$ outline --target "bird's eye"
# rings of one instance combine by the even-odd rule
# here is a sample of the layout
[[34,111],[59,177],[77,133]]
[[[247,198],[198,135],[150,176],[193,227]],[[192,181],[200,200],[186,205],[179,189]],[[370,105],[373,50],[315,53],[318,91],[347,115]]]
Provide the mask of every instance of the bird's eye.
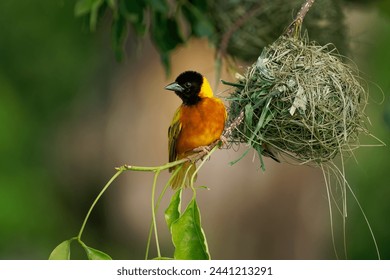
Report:
[[187,82],[183,85],[187,88],[190,88],[192,84],[189,82]]

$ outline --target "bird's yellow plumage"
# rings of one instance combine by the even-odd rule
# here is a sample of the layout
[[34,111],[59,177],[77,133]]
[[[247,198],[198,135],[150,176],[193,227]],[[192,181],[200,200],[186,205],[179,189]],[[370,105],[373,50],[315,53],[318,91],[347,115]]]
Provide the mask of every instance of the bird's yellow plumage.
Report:
[[[179,75],[174,83],[167,86],[166,89],[174,91],[183,101],[182,105],[177,109],[170,126],[168,132],[169,161],[171,162],[191,155],[196,148],[208,145],[219,139],[224,129],[226,117],[226,110],[221,100],[213,96],[213,92],[207,79],[197,72],[191,71],[187,71]],[[172,187],[176,188],[187,185],[195,169],[195,163],[185,163],[172,183]]]

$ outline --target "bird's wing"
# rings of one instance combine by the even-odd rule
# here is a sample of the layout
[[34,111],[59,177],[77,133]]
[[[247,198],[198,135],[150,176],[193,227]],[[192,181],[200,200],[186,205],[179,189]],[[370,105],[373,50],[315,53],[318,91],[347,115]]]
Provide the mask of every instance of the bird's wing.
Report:
[[169,162],[172,162],[176,160],[177,153],[176,150],[176,143],[182,127],[180,120],[180,111],[181,107],[179,107],[176,111],[170,126],[168,130],[168,142],[169,158]]

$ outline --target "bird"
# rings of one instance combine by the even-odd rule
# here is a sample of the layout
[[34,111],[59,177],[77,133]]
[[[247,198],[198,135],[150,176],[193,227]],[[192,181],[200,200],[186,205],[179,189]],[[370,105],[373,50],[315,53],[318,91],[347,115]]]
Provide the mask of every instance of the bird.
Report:
[[[227,112],[222,100],[214,96],[210,85],[206,77],[195,71],[190,70],[182,73],[171,83],[166,86],[165,89],[173,92],[181,99],[182,103],[177,109],[168,130],[168,146],[169,162],[171,162],[188,157],[221,138],[224,129],[227,116]],[[180,168],[171,182],[171,188],[176,189],[190,186],[191,178],[195,172],[196,168],[195,162],[187,161],[180,166],[174,166],[168,171],[173,172],[178,168]]]

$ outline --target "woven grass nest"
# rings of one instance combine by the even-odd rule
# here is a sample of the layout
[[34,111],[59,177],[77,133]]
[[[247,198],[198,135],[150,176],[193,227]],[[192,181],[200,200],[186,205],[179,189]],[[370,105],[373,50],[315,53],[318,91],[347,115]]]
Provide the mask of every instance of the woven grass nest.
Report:
[[239,76],[237,83],[233,83],[235,89],[229,97],[230,103],[229,117],[231,122],[244,112],[244,119],[232,134],[230,141],[250,144],[260,155],[264,153],[264,146],[269,147],[280,156],[284,155],[292,158],[300,163],[322,163],[332,160],[338,153],[351,151],[359,146],[358,139],[359,133],[366,132],[364,109],[367,103],[367,95],[355,68],[343,63],[334,48],[330,45],[322,46],[312,43],[305,39],[282,36],[272,44],[265,48],[257,60],[246,72],[244,76]]

